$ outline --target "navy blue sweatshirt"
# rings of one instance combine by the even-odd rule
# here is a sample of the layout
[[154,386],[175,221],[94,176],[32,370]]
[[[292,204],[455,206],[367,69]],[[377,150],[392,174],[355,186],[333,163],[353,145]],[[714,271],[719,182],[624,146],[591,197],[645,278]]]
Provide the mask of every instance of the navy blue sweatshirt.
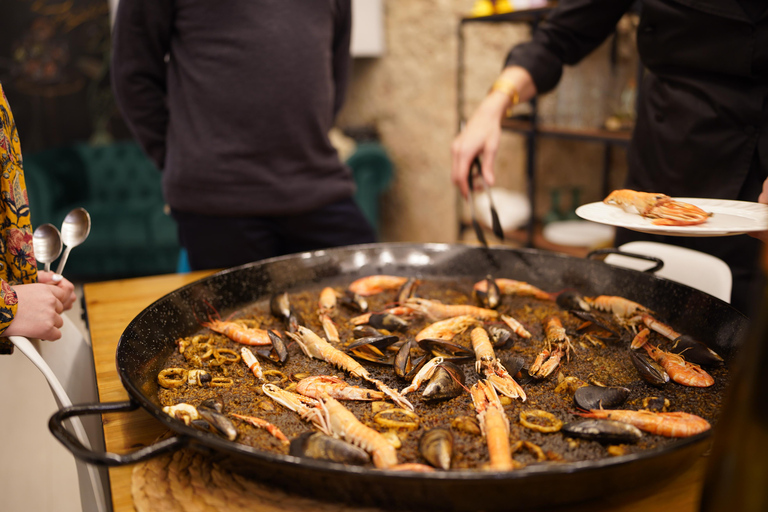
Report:
[[118,105],[134,136],[163,173],[163,194],[171,207],[181,211],[224,216],[272,216],[306,212],[353,195],[355,186],[349,170],[340,160],[327,135],[342,104],[348,77],[351,16],[349,0],[120,0],[113,35],[112,82]]

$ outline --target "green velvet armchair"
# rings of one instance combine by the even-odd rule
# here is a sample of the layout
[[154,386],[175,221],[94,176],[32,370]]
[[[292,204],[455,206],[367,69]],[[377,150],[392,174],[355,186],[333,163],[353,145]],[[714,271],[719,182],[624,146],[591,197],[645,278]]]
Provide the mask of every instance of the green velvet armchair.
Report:
[[[91,215],[92,225],[89,237],[83,244],[72,249],[64,271],[67,278],[74,281],[93,281],[175,272],[180,248],[174,221],[166,212],[161,189],[161,174],[133,141],[126,141],[100,146],[77,144],[24,155],[24,166],[33,228],[48,222],[60,229],[63,219],[70,210],[77,207],[84,207]],[[56,269],[56,262],[50,268]]]

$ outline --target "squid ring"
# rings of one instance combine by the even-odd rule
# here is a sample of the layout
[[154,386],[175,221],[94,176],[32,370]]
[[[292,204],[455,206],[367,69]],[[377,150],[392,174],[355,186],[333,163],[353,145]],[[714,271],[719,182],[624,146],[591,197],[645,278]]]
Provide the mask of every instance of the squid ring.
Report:
[[214,349],[207,343],[198,345],[201,349],[205,348],[207,349],[203,354],[199,356],[200,361],[204,361],[212,357],[214,357]]
[[162,387],[170,389],[182,386],[187,380],[187,370],[180,368],[168,368],[159,372],[158,377],[158,382]]
[[[280,383],[280,384],[290,381],[289,377],[282,372],[278,370],[265,370],[263,372],[264,380],[270,383],[275,384]],[[271,380],[266,377],[277,377],[277,379],[273,379]]]
[[535,457],[538,462],[541,462],[547,459],[547,457],[544,453],[542,449],[537,445],[528,441],[519,440],[512,445],[511,450],[511,454],[514,454],[523,448],[524,448]]
[[221,362],[223,364],[230,364],[240,362],[241,356],[234,351],[230,349],[213,349],[213,356],[216,360]]
[[211,381],[209,385],[212,387],[228,387],[233,386],[234,382],[232,378],[224,377],[214,377]]
[[[520,423],[527,428],[544,433],[550,433],[559,431],[563,423],[552,414],[542,410],[532,410],[530,411],[524,411],[520,413]],[[528,418],[534,419],[535,418],[543,420],[543,423],[537,423],[533,421],[529,421]]]
[[[413,412],[405,409],[397,408],[390,408],[378,412],[374,417],[374,421],[380,425],[389,428],[393,428],[411,430],[416,430],[419,425],[419,417]],[[395,419],[398,415],[407,418],[405,419]]]

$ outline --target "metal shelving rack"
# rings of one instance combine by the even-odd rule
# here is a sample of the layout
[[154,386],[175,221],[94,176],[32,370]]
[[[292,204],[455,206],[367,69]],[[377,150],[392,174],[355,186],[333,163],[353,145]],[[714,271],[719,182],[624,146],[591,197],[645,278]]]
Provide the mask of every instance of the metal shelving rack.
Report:
[[[536,195],[536,161],[537,153],[536,142],[538,137],[558,138],[600,143],[604,144],[602,182],[603,196],[609,193],[609,173],[611,165],[613,146],[627,146],[631,137],[631,131],[612,131],[601,129],[572,129],[542,125],[538,121],[536,97],[530,101],[531,113],[527,115],[503,119],[501,126],[505,130],[522,134],[526,140],[526,164],[527,194],[531,210],[527,226],[526,247],[533,247],[535,227]],[[464,121],[464,94],[465,54],[464,25],[471,23],[528,23],[534,31],[538,25],[554,7],[553,4],[542,8],[517,11],[483,17],[466,17],[461,19],[458,26],[457,106],[458,120],[458,131],[462,128]],[[459,235],[467,228],[462,223]],[[641,66],[637,73],[642,73]]]

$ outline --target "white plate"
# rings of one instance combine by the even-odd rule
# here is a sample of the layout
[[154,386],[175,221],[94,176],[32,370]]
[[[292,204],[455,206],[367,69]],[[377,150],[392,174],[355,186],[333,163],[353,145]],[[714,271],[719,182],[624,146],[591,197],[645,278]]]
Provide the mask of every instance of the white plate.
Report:
[[695,205],[713,214],[705,223],[699,225],[685,226],[662,226],[654,225],[650,219],[644,218],[638,214],[626,212],[622,207],[598,202],[583,205],[576,209],[576,214],[587,220],[651,234],[694,237],[726,236],[768,230],[768,205],[753,202],[700,198],[674,198],[680,201]]

